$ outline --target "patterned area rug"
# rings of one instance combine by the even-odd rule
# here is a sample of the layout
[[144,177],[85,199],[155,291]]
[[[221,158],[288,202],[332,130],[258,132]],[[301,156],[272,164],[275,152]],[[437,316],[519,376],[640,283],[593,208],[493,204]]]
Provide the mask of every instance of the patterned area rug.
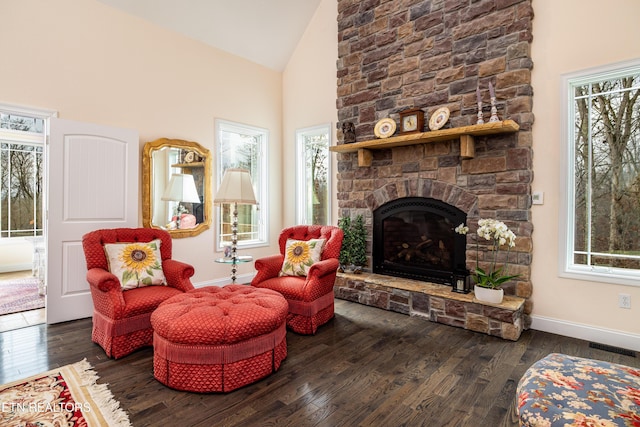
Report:
[[131,427],[128,416],[113,397],[106,384],[96,384],[98,377],[86,359],[85,360],[11,383],[0,386],[0,426],[63,426],[68,427],[97,426]]
[[45,306],[45,297],[38,294],[38,278],[27,278],[25,279],[17,279],[0,281],[0,315],[1,315],[42,308]]

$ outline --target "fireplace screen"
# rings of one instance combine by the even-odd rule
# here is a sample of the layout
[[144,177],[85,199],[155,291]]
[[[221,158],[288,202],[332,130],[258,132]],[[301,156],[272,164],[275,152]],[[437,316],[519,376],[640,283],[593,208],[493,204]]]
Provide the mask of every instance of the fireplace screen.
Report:
[[466,222],[466,214],[457,208],[441,201],[429,198],[402,198],[390,202],[376,209],[373,214],[374,221],[373,238],[373,272],[376,273],[446,284],[451,284],[453,274],[466,274],[466,236],[455,233],[454,228],[461,223]]

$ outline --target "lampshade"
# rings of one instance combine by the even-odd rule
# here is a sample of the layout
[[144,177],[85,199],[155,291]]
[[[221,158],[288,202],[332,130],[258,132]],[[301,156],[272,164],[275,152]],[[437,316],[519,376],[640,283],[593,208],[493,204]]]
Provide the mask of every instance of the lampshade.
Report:
[[219,189],[214,198],[214,203],[218,204],[225,203],[252,204],[257,204],[251,181],[251,177],[249,171],[245,169],[231,168],[226,170]]
[[201,203],[200,198],[197,192],[193,176],[189,174],[173,174],[165,191],[161,199],[164,201],[174,201],[192,203]]

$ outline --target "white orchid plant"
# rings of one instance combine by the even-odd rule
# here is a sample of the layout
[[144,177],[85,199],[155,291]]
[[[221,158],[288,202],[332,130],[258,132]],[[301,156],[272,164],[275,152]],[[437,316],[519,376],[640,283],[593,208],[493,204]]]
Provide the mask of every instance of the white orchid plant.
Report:
[[[494,219],[479,219],[478,224],[476,247],[476,252],[479,253],[479,247],[478,240],[482,238],[491,242],[491,249],[493,253],[493,257],[490,268],[486,271],[479,267],[478,256],[476,258],[476,268],[472,276],[476,284],[481,287],[492,289],[499,289],[503,283],[519,276],[519,275],[507,275],[508,261],[502,266],[497,268],[497,260],[500,247],[507,246],[507,261],[509,249],[515,246],[516,235],[502,222]],[[470,229],[463,223],[454,228],[456,233],[466,235]]]

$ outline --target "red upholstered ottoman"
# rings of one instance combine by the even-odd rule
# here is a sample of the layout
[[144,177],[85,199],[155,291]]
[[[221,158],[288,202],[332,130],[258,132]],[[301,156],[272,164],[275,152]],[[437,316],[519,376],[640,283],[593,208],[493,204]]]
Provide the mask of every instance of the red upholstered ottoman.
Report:
[[261,379],[276,371],[287,355],[286,338],[286,318],[289,304],[279,293],[266,289],[258,289],[243,285],[230,285],[223,287],[212,286],[196,289],[173,297],[160,304],[150,317],[154,333],[154,375],[157,380],[174,389],[197,392],[228,392]]

